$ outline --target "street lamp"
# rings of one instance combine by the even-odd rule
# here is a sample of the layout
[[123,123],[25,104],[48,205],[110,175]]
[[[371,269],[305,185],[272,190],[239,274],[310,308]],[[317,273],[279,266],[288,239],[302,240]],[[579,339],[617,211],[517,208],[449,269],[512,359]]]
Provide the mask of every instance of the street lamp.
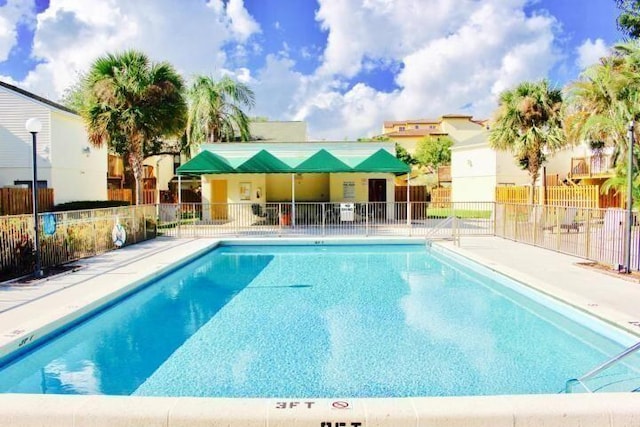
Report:
[[36,151],[37,143],[37,133],[41,131],[42,127],[41,121],[37,118],[31,118],[26,121],[25,126],[26,130],[32,134],[32,158],[33,174],[32,195],[32,199],[34,223],[34,252],[36,258],[34,276],[37,277],[42,277],[40,254],[38,217],[37,178],[37,155]]
[[634,158],[633,153],[633,149],[635,141],[634,133],[635,122],[633,118],[628,125],[628,154],[627,177],[627,214],[624,254],[624,273],[631,274],[631,252],[632,234],[633,212],[633,162]]

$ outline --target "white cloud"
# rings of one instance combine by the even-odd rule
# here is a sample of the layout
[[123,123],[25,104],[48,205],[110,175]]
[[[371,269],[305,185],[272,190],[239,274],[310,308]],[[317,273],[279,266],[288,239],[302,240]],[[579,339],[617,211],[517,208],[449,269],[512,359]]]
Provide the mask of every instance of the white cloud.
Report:
[[231,25],[231,29],[238,39],[238,40],[243,42],[247,40],[251,35],[260,31],[260,28],[258,24],[251,16],[244,7],[243,0],[230,0],[227,4],[226,9]]
[[212,0],[206,4],[198,2],[176,2],[172,0],[106,0],[89,2],[80,0],[51,0],[49,8],[38,16],[32,55],[42,62],[27,75],[21,86],[56,100],[76,79],[78,72],[86,71],[94,60],[107,52],[115,52],[133,48],[146,52],[155,61],[170,61],[187,79],[194,74],[211,74],[223,71],[227,59],[222,48],[228,42],[247,39],[251,34],[259,29],[246,13],[242,0],[232,0],[225,6],[221,0]]
[[[232,74],[252,87],[256,94],[256,108],[248,114],[266,116],[273,120],[308,120],[309,136],[327,139],[355,138],[378,133],[384,119],[431,117],[447,113],[464,112],[480,117],[488,117],[496,105],[496,97],[501,91],[522,81],[543,78],[561,58],[555,43],[561,29],[554,17],[543,13],[525,14],[523,10],[529,0],[366,0],[318,0],[316,19],[327,35],[327,45],[291,49],[283,42],[281,53],[267,55],[262,69],[249,69],[246,59],[261,52],[260,38],[251,38],[261,27],[247,11],[242,0],[177,1],[173,0],[51,0],[49,9],[38,16],[32,55],[41,62],[19,85],[55,99],[75,80],[77,71],[86,70],[94,59],[104,53],[134,48],[147,52],[152,59],[170,61],[187,79],[194,74]],[[382,92],[355,78],[362,72],[373,72],[381,68],[393,71],[398,89]],[[320,67],[306,74],[296,70],[295,54],[307,60],[320,54]],[[223,49],[228,43],[239,43],[228,58]],[[584,48],[584,57],[602,42],[596,41]],[[286,24],[276,20],[280,27]]]
[[[310,134],[323,138],[354,138],[379,132],[383,120],[417,117],[429,117],[458,112],[470,105],[469,113],[479,117],[488,117],[495,107],[498,93],[522,81],[543,78],[561,57],[554,44],[558,25],[554,18],[545,14],[524,15],[525,0],[497,0],[448,2],[431,0],[417,1],[352,0],[336,2],[321,0],[316,17],[329,32],[323,62],[313,77],[325,83],[316,85],[317,92],[304,91],[310,99],[300,105],[296,118],[310,120]],[[357,84],[343,95],[334,81],[342,76],[351,77],[378,61],[387,65],[390,61],[402,63],[403,67],[395,78],[400,89],[384,94],[364,84]]]
[[590,39],[585,40],[577,49],[577,54],[576,65],[582,70],[598,62],[600,58],[606,56],[610,53],[609,48],[602,39],[599,38],[594,41]]
[[0,8],[0,63],[7,60],[12,49],[16,46],[18,39],[17,26],[23,23],[30,24],[35,16],[34,12],[35,0],[7,0],[6,4]]

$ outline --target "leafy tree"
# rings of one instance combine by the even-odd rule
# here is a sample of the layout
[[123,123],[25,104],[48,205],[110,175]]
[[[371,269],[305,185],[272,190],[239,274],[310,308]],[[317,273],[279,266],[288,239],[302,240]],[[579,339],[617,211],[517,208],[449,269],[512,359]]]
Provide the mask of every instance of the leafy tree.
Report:
[[615,0],[616,5],[621,12],[617,19],[617,28],[626,35],[632,38],[636,38],[640,37],[640,0]]
[[150,146],[157,145],[159,140],[166,137],[177,136],[184,132],[186,120],[187,106],[183,96],[183,80],[171,65],[165,62],[151,63],[146,54],[133,50],[115,54],[108,54],[95,60],[81,85],[84,98],[79,112],[86,122],[89,139],[92,144],[99,147],[106,144],[115,152],[127,158],[136,182],[136,204],[141,200],[141,182],[144,156]]
[[250,119],[241,108],[251,108],[255,105],[254,93],[248,86],[227,76],[217,81],[207,76],[197,76],[187,93],[189,104],[187,127],[187,139],[190,144],[210,143],[235,140],[238,133],[240,141],[247,141],[251,139],[249,127]]
[[416,159],[410,155],[410,154],[403,146],[398,143],[395,144],[396,154],[396,158],[409,165],[414,165],[418,163]]
[[451,161],[451,152],[450,150],[453,144],[453,140],[447,136],[439,136],[427,135],[419,141],[415,156],[416,162],[433,170],[437,170],[439,166],[445,165],[449,165]]
[[77,77],[75,82],[69,87],[65,89],[61,98],[60,101],[61,104],[77,112],[81,111],[84,102],[86,98],[84,90],[84,86],[86,79],[86,74],[81,73],[77,73]]
[[499,106],[495,113],[489,136],[489,142],[493,149],[511,151],[520,165],[526,168],[529,173],[531,180],[530,202],[533,203],[533,190],[539,175],[540,169],[545,160],[544,155],[546,151],[552,152],[564,147],[567,143],[562,127],[562,95],[561,90],[550,88],[547,80],[536,82],[523,82],[516,87],[501,94],[499,100]]

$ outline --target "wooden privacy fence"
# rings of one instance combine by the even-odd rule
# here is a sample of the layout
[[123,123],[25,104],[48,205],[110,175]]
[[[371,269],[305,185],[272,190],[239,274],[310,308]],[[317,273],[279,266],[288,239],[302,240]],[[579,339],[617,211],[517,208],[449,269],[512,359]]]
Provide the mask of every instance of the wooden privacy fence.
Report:
[[[119,201],[126,201],[131,204],[135,204],[135,198],[134,193],[132,189],[108,189],[108,200]],[[139,204],[153,204],[157,203],[156,199],[157,194],[157,190],[153,189],[142,189],[142,199]]]
[[[427,190],[426,186],[409,186],[409,202],[425,202],[427,197]],[[407,202],[407,186],[395,186],[395,202]],[[399,219],[407,219],[407,204],[401,204],[397,205],[396,214]],[[426,209],[413,209],[411,212],[411,219],[424,219],[426,213]]]
[[[140,205],[101,209],[48,213],[39,215],[40,240],[42,267],[46,268],[102,253],[115,248],[112,231],[117,220],[127,232],[124,246],[156,237],[156,207],[152,205]],[[31,273],[34,269],[35,255],[33,249],[33,217],[29,215],[0,217],[0,281],[6,280]],[[51,227],[52,223],[56,224],[53,231]],[[48,224],[46,234],[44,224]]]
[[434,207],[443,208],[450,207],[451,203],[451,187],[444,187],[442,188],[433,188],[431,191],[431,205]]
[[[0,215],[18,215],[31,213],[33,211],[32,202],[32,193],[30,188],[0,188]],[[51,188],[40,188],[37,193],[38,195],[38,212],[44,212],[52,210],[54,203],[54,190]]]
[[[552,206],[568,206],[584,208],[600,208],[600,187],[596,185],[581,185],[579,186],[547,186],[546,191],[545,204]],[[508,187],[496,187],[495,196],[497,203],[520,204],[529,204],[530,191],[531,187],[523,186],[510,186]],[[541,204],[543,187],[534,187],[534,204]]]
[[[426,186],[409,186],[409,201],[423,202],[426,201],[427,191]],[[395,186],[395,202],[407,202],[407,186]]]

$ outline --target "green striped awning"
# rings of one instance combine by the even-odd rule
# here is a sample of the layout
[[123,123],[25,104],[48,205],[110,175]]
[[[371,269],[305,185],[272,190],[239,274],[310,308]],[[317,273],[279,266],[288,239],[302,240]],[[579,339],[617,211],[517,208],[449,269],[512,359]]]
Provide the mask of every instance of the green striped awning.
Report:
[[353,172],[372,172],[403,173],[407,173],[411,170],[409,166],[384,149],[380,149],[353,168]]
[[184,164],[177,168],[177,175],[184,175],[215,174],[224,173],[236,173],[236,171],[225,158],[210,151],[203,151]]
[[410,167],[398,159],[387,150],[381,149],[365,158],[348,155],[337,155],[323,148],[305,158],[279,157],[264,149],[248,158],[226,158],[221,155],[205,150],[177,169],[178,175],[254,173],[333,173],[356,172],[405,174],[410,171]]
[[294,168],[296,173],[315,173],[348,172],[353,172],[352,168],[336,157],[325,149],[321,149]]
[[293,172],[292,168],[281,160],[266,150],[263,149],[235,168],[238,173],[289,173]]

